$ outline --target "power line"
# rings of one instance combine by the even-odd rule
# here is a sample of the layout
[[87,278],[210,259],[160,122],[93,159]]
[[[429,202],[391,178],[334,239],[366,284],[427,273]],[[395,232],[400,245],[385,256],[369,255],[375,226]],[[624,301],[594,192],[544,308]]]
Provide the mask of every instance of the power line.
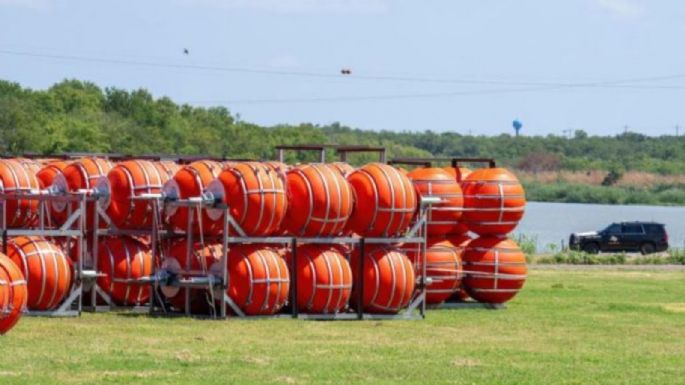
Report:
[[[644,83],[668,80],[685,79],[685,74],[675,74],[669,75],[607,80],[590,82],[548,82],[469,79],[414,77],[383,75],[371,75],[355,74],[344,78],[356,80],[450,84],[473,85],[500,86],[574,88],[619,88],[642,89],[685,89],[685,86],[652,84],[653,85],[639,85],[629,83]],[[87,56],[71,55],[9,50],[0,50],[0,54],[16,56],[107,64],[140,66],[147,67],[242,73],[283,76],[318,78],[332,78],[339,79],[342,77],[337,73],[286,70],[282,69],[266,69],[230,66],[220,66],[184,63],[167,63],[150,61],[117,59]]]

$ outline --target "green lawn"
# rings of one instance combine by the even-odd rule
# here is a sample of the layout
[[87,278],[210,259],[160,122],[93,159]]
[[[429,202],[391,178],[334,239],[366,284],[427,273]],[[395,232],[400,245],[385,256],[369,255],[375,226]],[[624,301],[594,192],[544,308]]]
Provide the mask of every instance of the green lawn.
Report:
[[158,319],[120,314],[86,314],[80,319],[25,318],[13,331],[0,339],[0,384],[95,384],[99,383],[232,384],[242,383],[303,384],[333,383],[516,384],[685,384],[685,272],[596,270],[546,271],[537,270],[532,272],[524,291],[504,310],[438,310],[429,312],[426,321],[347,321],[329,322],[278,320],[252,320],[206,321],[187,319]]

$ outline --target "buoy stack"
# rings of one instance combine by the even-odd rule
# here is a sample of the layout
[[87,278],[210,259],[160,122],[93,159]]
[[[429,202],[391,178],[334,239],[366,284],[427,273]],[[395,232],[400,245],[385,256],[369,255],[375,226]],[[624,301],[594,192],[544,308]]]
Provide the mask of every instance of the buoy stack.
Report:
[[464,259],[464,267],[466,271],[466,278],[464,282],[464,289],[469,296],[477,301],[496,304],[504,303],[514,297],[524,284],[527,272],[525,256],[514,241],[507,239],[507,235],[514,230],[523,216],[526,202],[524,190],[517,178],[507,169],[493,167],[475,170],[462,181],[464,196],[464,221],[469,230],[480,237],[467,244]]
[[[450,297],[462,300],[470,298],[480,302],[499,304],[510,300],[525,283],[525,258],[514,242],[505,238],[515,228],[523,216],[525,207],[525,193],[517,178],[508,170],[495,167],[493,161],[489,160],[490,167],[472,170],[453,163],[450,167],[441,168],[433,167],[430,160],[405,160],[406,164],[421,165],[407,174],[412,181],[419,195],[439,198],[441,202],[429,208],[428,235],[425,252],[415,249],[408,251],[413,262],[424,260],[427,278],[427,304],[438,305]],[[494,293],[508,293],[508,295],[494,295]]]
[[[25,306],[30,311],[56,311],[89,278],[94,286],[91,306],[162,306],[165,310],[194,314],[217,315],[217,305],[231,314],[269,316],[290,308],[294,313],[334,316],[344,313],[390,315],[415,308],[417,303],[439,304],[455,296],[490,303],[502,303],[513,298],[526,280],[525,258],[514,242],[506,238],[523,216],[525,201],[524,191],[513,173],[501,168],[419,167],[409,171],[384,163],[370,163],[355,169],[345,162],[289,165],[279,162],[195,160],[182,166],[171,160],[84,158],[37,162],[21,158],[0,160],[0,191],[6,229],[17,230],[5,246],[8,256],[0,255],[0,334],[12,328]],[[55,229],[68,226],[69,236],[21,236],[22,229]],[[72,213],[84,206],[83,221],[73,221]],[[62,199],[32,199],[37,195]],[[38,201],[47,200],[44,213]],[[82,196],[81,202],[65,197]],[[420,202],[435,202],[428,208]]]

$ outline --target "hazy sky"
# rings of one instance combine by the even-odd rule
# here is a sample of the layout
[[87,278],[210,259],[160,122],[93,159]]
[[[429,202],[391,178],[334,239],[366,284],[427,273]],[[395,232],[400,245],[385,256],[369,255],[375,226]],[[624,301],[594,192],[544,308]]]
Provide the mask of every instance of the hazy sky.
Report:
[[[477,134],[512,132],[511,121],[517,117],[524,123],[522,134],[561,134],[564,129],[583,129],[594,134],[616,134],[628,125],[631,130],[653,135],[674,133],[676,124],[685,125],[685,0],[447,0],[443,1],[339,0],[154,0],[146,1],[38,0],[0,0],[0,77],[34,88],[45,88],[67,77],[128,89],[146,87],[156,96],[168,95],[177,101],[201,105],[222,104],[249,121],[265,124],[310,122],[324,124],[336,121],[367,129],[456,131]],[[352,75],[340,75],[341,68],[350,68]]]

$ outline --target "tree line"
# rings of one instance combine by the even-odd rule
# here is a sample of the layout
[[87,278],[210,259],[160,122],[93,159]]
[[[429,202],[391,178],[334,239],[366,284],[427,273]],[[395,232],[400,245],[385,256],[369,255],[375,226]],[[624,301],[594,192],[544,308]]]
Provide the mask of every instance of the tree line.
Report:
[[[116,88],[101,88],[92,83],[75,80],[65,80],[45,90],[32,90],[15,83],[0,80],[0,153],[8,155],[30,152],[48,155],[70,152],[109,152],[135,155],[150,154],[206,155],[233,158],[274,159],[274,145],[315,143],[360,144],[387,147],[389,157],[465,156],[494,157],[502,165],[531,171],[564,169],[580,171],[594,169],[626,171],[638,170],[664,174],[685,173],[685,138],[671,136],[651,137],[635,133],[626,133],[615,136],[590,136],[580,129],[572,139],[555,135],[515,137],[507,134],[495,136],[473,136],[464,134],[469,128],[455,126],[454,131],[438,133],[430,131],[414,132],[372,131],[351,128],[340,124],[316,125],[307,123],[266,127],[239,120],[225,107],[207,108],[175,103],[167,97],[155,98],[145,89],[128,91]],[[292,162],[316,159],[314,154],[289,153],[287,160]],[[353,158],[353,162],[359,163],[375,159],[373,155],[363,154]]]

